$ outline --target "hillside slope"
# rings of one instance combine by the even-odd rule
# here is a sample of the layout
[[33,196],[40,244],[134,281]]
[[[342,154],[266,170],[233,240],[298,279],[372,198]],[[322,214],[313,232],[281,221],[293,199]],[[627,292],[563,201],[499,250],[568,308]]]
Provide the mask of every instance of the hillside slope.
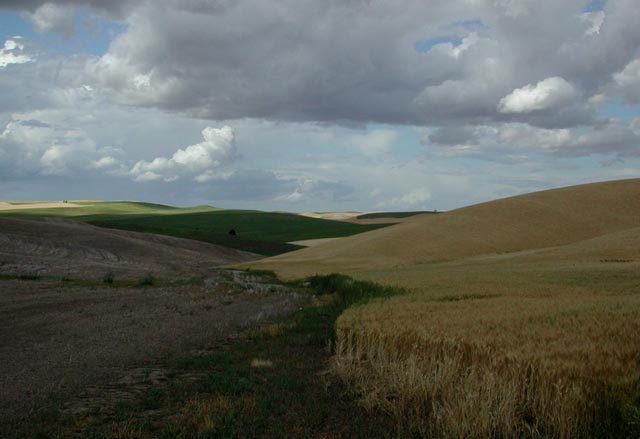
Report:
[[245,264],[249,267],[274,270],[285,279],[332,272],[353,273],[450,260],[486,254],[503,253],[565,245],[640,226],[640,178],[582,185],[533,193],[479,204],[436,215],[422,215],[409,222],[264,260]]
[[58,276],[76,279],[81,278],[98,279],[109,273],[121,277],[129,278],[149,275],[164,278],[179,274],[194,274],[207,272],[214,266],[247,261],[261,257],[255,254],[197,241],[164,236],[102,228],[79,222],[58,218],[0,218],[0,275],[13,276]]

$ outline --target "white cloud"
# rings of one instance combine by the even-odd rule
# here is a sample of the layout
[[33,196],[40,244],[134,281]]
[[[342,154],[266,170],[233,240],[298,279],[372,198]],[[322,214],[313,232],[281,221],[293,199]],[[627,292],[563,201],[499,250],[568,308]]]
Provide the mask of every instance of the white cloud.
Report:
[[291,203],[296,203],[300,201],[304,198],[304,194],[297,189],[291,193],[289,194],[276,197],[274,201],[280,202]]
[[543,80],[534,85],[530,84],[514,90],[508,95],[501,99],[498,105],[498,111],[502,113],[529,113],[535,111],[561,107],[573,102],[576,99],[578,94],[574,86],[561,77],[551,77]]
[[618,89],[617,91],[621,94],[626,102],[634,103],[635,104],[640,103],[640,57],[627,64],[623,70],[613,75],[613,78]]
[[367,133],[353,135],[352,138],[347,140],[346,142],[366,156],[376,156],[390,152],[393,145],[397,139],[397,133],[395,130],[385,129],[375,129],[365,132]]
[[602,11],[589,12],[581,14],[581,19],[588,25],[588,29],[585,32],[586,35],[599,35],[606,16],[605,12],[601,10]]
[[107,169],[112,168],[118,165],[119,161],[115,158],[110,156],[106,156],[96,160],[92,160],[90,163],[90,167],[96,169]]
[[7,39],[4,44],[4,47],[0,49],[0,68],[4,68],[12,64],[23,64],[28,63],[33,61],[32,57],[24,52],[25,46],[22,44],[12,39]]
[[39,32],[44,33],[53,32],[68,38],[76,34],[77,32],[74,19],[75,7],[71,5],[61,5],[53,3],[45,3],[39,7],[32,13],[25,13],[33,24],[35,29]]
[[0,136],[0,150],[4,158],[2,163],[3,173],[10,175],[27,175],[31,174],[48,175],[67,175],[72,172],[84,170],[92,157],[96,155],[96,144],[82,129],[65,129],[33,119],[14,119],[8,123]]
[[[137,162],[131,169],[130,173],[136,181],[151,181],[155,180],[174,181],[183,176],[188,176],[199,182],[205,182],[215,177],[214,172],[226,164],[236,159],[238,156],[233,129],[227,125],[219,129],[208,127],[201,131],[204,141],[176,151],[171,158],[157,157],[150,162],[142,160]],[[222,172],[221,176],[226,175]]]
[[476,32],[471,32],[470,34],[462,38],[460,44],[456,45],[450,42],[445,42],[435,45],[430,49],[435,52],[440,52],[454,59],[457,59],[471,48],[481,40]]
[[536,7],[535,1],[531,0],[494,0],[494,5],[499,8],[504,10],[505,16],[512,18],[517,18],[523,16],[529,15],[532,9]]
[[227,180],[235,175],[235,171],[228,169],[209,169],[194,178],[194,180],[200,183],[204,183],[213,180]]
[[640,156],[640,119],[636,119],[628,123],[613,121],[603,123],[586,130],[573,130],[561,128],[551,129],[540,128],[521,123],[507,123],[496,126],[483,125],[471,127],[460,127],[440,129],[425,136],[423,143],[427,146],[429,153],[436,157],[446,158],[467,157],[503,163],[523,163],[536,156],[582,157],[597,154],[621,157]]

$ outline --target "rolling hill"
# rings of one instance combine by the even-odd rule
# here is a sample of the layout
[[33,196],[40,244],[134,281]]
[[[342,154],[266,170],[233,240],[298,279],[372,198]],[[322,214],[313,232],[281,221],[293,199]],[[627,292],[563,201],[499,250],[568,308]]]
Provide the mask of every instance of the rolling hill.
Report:
[[321,273],[341,272],[351,274],[395,269],[403,267],[447,261],[475,256],[508,253],[565,245],[640,226],[640,179],[625,180],[581,185],[533,193],[479,204],[435,215],[426,214],[413,217],[405,223],[248,264],[252,267],[273,270],[284,278],[296,278]]
[[100,279],[107,274],[121,278],[133,278],[148,275],[164,278],[171,278],[182,274],[207,273],[215,266],[257,259],[259,255],[198,241],[151,234],[102,228],[63,218],[17,217],[0,217],[0,275],[6,276],[29,277],[49,276],[76,279]]
[[[96,225],[101,227],[157,234],[202,241],[263,255],[276,255],[298,249],[302,246],[289,243],[296,241],[343,237],[384,227],[388,224],[376,224],[364,225],[302,216],[288,213],[222,209],[209,206],[200,206],[184,208],[148,203],[120,201],[111,202],[97,201],[72,201],[73,207],[58,207],[36,208],[38,204],[31,203],[27,209],[0,210],[0,215],[10,217],[32,217],[36,216],[63,217]],[[236,230],[236,235],[229,236],[230,229]]]
[[392,414],[407,437],[546,438],[638,437],[638,412],[640,372],[636,364],[640,349],[640,178],[575,186],[511,197],[438,214],[413,216],[407,222],[272,258],[242,264],[249,267],[272,270],[285,280],[335,272],[397,288],[393,297],[358,303],[345,311],[336,322],[336,350],[332,370],[353,387],[365,406]]

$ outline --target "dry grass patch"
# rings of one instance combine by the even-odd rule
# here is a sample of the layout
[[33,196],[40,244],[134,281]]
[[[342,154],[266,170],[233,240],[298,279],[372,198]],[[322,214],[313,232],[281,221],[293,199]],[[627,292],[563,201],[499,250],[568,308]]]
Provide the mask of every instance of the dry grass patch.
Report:
[[261,336],[273,338],[274,337],[280,336],[286,331],[295,325],[294,323],[289,322],[285,323],[274,323],[260,326],[254,330],[254,336]]
[[556,289],[555,294],[498,296],[468,295],[429,297],[407,296],[350,308],[338,318],[336,352],[333,370],[356,388],[366,407],[384,410],[394,416],[402,433],[418,433],[426,437],[513,438],[529,437],[570,438],[605,436],[623,425],[610,425],[618,420],[627,403],[636,397],[640,375],[640,294],[607,294],[573,295]]
[[194,398],[185,405],[180,411],[178,417],[179,421],[178,423],[182,429],[200,434],[213,432],[223,430],[225,418],[230,413],[250,413],[254,411],[256,407],[256,397],[252,394],[245,394],[233,397],[213,394],[215,395],[201,395]]
[[246,264],[252,267],[273,270],[284,280],[326,273],[346,273],[356,279],[413,290],[411,294],[348,309],[338,320],[334,371],[355,387],[366,407],[380,409],[395,416],[401,435],[419,434],[426,437],[523,438],[639,437],[640,390],[640,179],[590,184],[534,193],[471,206],[437,215],[418,217],[413,221],[272,258]]
[[264,359],[260,359],[256,358],[251,361],[251,367],[254,368],[272,368],[274,365],[272,361],[270,360]]

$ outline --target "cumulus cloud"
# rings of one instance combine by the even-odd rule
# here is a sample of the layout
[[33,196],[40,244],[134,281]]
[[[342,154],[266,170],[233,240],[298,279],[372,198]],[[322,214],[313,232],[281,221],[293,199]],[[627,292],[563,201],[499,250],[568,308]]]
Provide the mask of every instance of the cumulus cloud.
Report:
[[365,155],[370,156],[375,156],[387,153],[391,151],[392,147],[397,139],[397,132],[389,129],[377,129],[375,130],[367,131],[366,133],[353,135],[348,141],[350,145]]
[[[41,21],[40,29],[70,29],[71,21],[63,24],[68,8],[82,6],[126,19],[127,28],[111,43],[109,51],[86,68],[96,88],[110,90],[115,100],[130,105],[145,106],[217,121],[244,118],[360,124],[369,122],[433,125],[456,120],[464,124],[504,120],[508,115],[541,126],[593,123],[584,112],[562,112],[564,99],[580,100],[595,94],[637,54],[635,49],[640,44],[639,11],[633,0],[608,1],[604,11],[583,13],[584,0],[533,2],[529,0],[473,1],[464,2],[407,0],[400,8],[384,2],[327,2],[320,4],[311,0],[260,3],[244,0],[230,3],[183,0],[134,1],[62,0],[58,2],[39,0],[4,0],[0,6],[27,11]],[[415,50],[415,42],[437,39],[446,34],[461,44],[440,43],[424,54]],[[542,119],[536,109],[555,114]]]
[[640,103],[640,58],[639,58],[632,61],[621,71],[614,75],[614,80],[618,90],[626,102],[636,104]]
[[581,15],[582,20],[586,23],[588,27],[585,31],[585,35],[590,35],[599,34],[605,19],[606,15],[604,11],[596,11],[594,12],[586,12]]
[[96,169],[111,169],[119,165],[119,161],[115,158],[110,156],[104,156],[97,160],[92,160],[90,163],[90,167]]
[[70,128],[60,128],[44,124],[23,124],[18,120],[11,120],[0,135],[0,154],[2,158],[0,168],[5,179],[14,176],[43,175],[66,175],[75,170],[84,170],[86,165],[96,151],[96,146],[94,142],[83,130]]
[[14,0],[0,0],[0,9],[11,9],[33,13],[44,7],[57,6],[69,7],[76,6],[83,6],[88,7],[97,12],[109,14],[114,17],[121,17],[124,13],[142,2],[144,0],[110,0],[108,1],[102,0]]
[[356,201],[352,194],[356,191],[352,185],[343,181],[329,181],[318,177],[312,178],[307,176],[300,178],[285,177],[284,179],[289,181],[295,184],[294,189],[287,193],[282,194],[273,198],[274,203],[280,203],[284,206],[298,206],[303,203],[308,206],[331,203],[331,204]]
[[4,44],[4,48],[0,48],[0,68],[5,68],[12,64],[25,64],[33,61],[33,58],[28,54],[24,52],[25,46],[19,42],[21,40],[11,39],[7,39]]
[[551,77],[543,80],[534,85],[529,84],[521,88],[517,88],[500,100],[498,107],[498,111],[502,113],[529,113],[535,111],[543,110],[565,106],[573,102],[577,96],[577,91],[571,84],[561,77]]
[[[513,0],[460,2],[407,0],[400,9],[384,2],[355,3],[332,1],[321,5],[310,0],[256,3],[246,0],[231,3],[194,0],[123,1],[71,0],[56,2],[39,0],[7,1],[2,6],[26,10],[35,17],[43,16],[40,28],[54,30],[68,15],[59,12],[79,5],[124,18],[127,26],[102,57],[89,63],[87,70],[96,88],[110,90],[114,99],[127,105],[147,106],[217,121],[250,117],[290,121],[311,121],[353,124],[372,122],[430,125],[457,120],[465,124],[470,122],[503,121],[506,116],[531,117],[530,123],[541,126],[564,125],[593,122],[582,112],[578,117],[562,110],[561,100],[593,95],[630,61],[640,41],[640,33],[636,25],[639,14],[631,0],[608,2],[605,11],[583,13],[584,0],[532,2],[528,0]],[[414,43],[444,36],[449,35],[461,44],[442,43],[425,53],[416,52]],[[555,114],[543,119],[534,111],[541,108]],[[517,104],[514,100],[519,96],[528,102]],[[478,23],[474,26],[460,25],[466,21]]]
[[157,157],[150,162],[142,160],[137,162],[130,170],[130,174],[138,181],[152,181],[157,180],[174,181],[184,176],[190,177],[199,182],[204,182],[216,177],[224,177],[222,166],[232,161],[238,157],[233,129],[227,125],[219,129],[208,127],[202,131],[203,141],[176,151],[171,158]]
[[70,37],[76,34],[76,28],[74,18],[75,8],[71,5],[64,5],[52,3],[44,3],[33,12],[27,12],[26,15],[33,24],[35,29],[39,32],[44,33],[51,32],[59,34],[65,37]]
[[[497,117],[495,103],[521,81],[520,57],[532,50],[514,45],[510,29],[498,20],[528,20],[528,26],[539,26],[550,20],[556,24],[557,17],[526,15],[531,8],[510,4],[489,6],[484,2],[463,3],[440,0],[428,3],[410,0],[400,8],[393,8],[387,3],[367,3],[366,7],[353,3],[336,2],[286,1],[277,5],[266,3],[256,7],[253,2],[242,1],[226,4],[162,0],[160,6],[143,5],[128,17],[129,28],[111,44],[109,52],[91,66],[90,70],[97,83],[112,90],[115,98],[128,104],[152,106],[215,120],[249,117],[292,121],[414,123],[429,123],[434,102],[454,101],[461,118],[469,116],[461,111],[484,117]],[[554,14],[566,13],[571,23],[555,30],[559,39],[580,39],[584,33],[578,2],[553,6]],[[419,54],[414,48],[414,42],[436,36],[454,27],[462,43]],[[481,32],[452,25],[468,15],[489,23]],[[537,61],[537,74],[547,75],[561,56],[551,56]],[[525,44],[539,46],[536,51],[558,52],[554,42],[537,37]],[[543,7],[536,7],[532,11],[542,16]]]
[[441,157],[468,157],[504,163],[525,162],[531,159],[531,156],[564,157],[581,157],[595,154],[610,155],[617,157],[634,157],[640,155],[640,119],[629,122],[611,121],[599,124],[586,130],[576,131],[564,128],[549,129],[536,127],[521,123],[507,123],[495,126],[485,125],[440,128],[426,135],[423,142],[431,153]]

